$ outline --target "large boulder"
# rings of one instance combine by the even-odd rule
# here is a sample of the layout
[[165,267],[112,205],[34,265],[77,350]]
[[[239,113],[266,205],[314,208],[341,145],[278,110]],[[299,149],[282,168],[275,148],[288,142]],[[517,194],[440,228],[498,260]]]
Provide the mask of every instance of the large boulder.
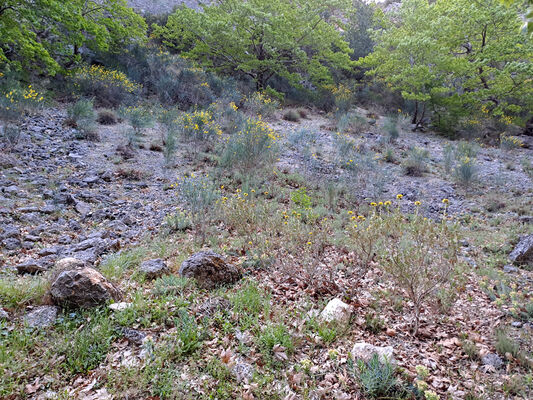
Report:
[[519,242],[509,256],[510,260],[515,264],[520,265],[528,264],[529,265],[533,265],[533,234],[522,236]]
[[240,279],[242,275],[238,268],[232,264],[226,263],[222,256],[212,251],[204,251],[195,254],[181,264],[179,272],[181,276],[195,279],[200,287],[209,289],[226,284],[230,284],[234,283]]
[[120,291],[116,288],[100,273],[92,268],[87,267],[80,269],[75,269],[65,270],[59,273],[59,274],[52,283],[50,293],[56,304],[69,307],[78,307],[85,308],[97,306],[106,302],[111,299],[118,300],[121,298]]
[[141,263],[140,268],[140,272],[145,275],[147,279],[155,279],[165,274],[168,274],[170,271],[166,263],[161,259],[151,259],[153,260],[148,260]]

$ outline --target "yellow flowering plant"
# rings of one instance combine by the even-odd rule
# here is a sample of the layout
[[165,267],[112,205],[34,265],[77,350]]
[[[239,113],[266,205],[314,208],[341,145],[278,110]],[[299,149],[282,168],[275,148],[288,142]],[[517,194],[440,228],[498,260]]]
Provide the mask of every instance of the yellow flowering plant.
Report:
[[195,111],[191,113],[185,113],[178,121],[180,128],[180,132],[185,139],[195,142],[205,142],[222,135],[222,131],[218,123],[214,120],[211,112],[201,110],[203,111]]

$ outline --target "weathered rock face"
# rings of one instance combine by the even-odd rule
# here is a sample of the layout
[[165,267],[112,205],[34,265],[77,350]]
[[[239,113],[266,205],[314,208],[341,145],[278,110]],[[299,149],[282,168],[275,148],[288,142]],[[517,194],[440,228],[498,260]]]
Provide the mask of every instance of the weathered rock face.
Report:
[[212,251],[198,252],[182,263],[179,272],[180,275],[188,278],[194,278],[200,287],[210,289],[221,285],[234,283],[240,279],[242,275],[240,271],[233,265],[225,262],[222,256]]
[[55,302],[59,305],[70,307],[80,307],[84,308],[97,306],[111,299],[119,300],[121,296],[120,291],[116,288],[102,275],[97,271],[91,268],[65,270],[59,274],[52,284],[50,292]]
[[45,328],[50,326],[54,324],[57,316],[58,308],[55,306],[41,306],[33,310],[25,316],[24,321],[28,327],[35,328]]
[[510,260],[514,263],[519,265],[523,265],[525,264],[529,265],[533,265],[533,234],[522,237],[521,239],[509,256]]
[[153,260],[148,260],[141,263],[140,268],[140,272],[144,274],[147,279],[155,279],[165,274],[168,274],[170,271],[166,263],[161,259],[151,259]]
[[342,325],[346,325],[349,323],[352,312],[352,307],[347,304],[343,302],[339,299],[335,298],[328,303],[320,315],[321,320],[328,323],[336,323]]
[[389,362],[387,363],[395,364],[394,354],[393,356],[394,351],[392,346],[383,347],[375,346],[371,344],[365,342],[361,342],[355,344],[352,350],[352,357],[357,360],[362,360],[367,362],[376,354],[377,354],[381,363]]

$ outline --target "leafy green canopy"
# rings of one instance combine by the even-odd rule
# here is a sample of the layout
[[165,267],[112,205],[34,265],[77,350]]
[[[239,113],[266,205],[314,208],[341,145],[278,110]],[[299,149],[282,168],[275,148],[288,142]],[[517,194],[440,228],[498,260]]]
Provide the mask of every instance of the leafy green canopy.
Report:
[[203,11],[181,8],[171,15],[164,27],[154,25],[154,35],[162,40],[163,44],[172,49],[184,52],[184,56],[198,61],[206,67],[221,72],[237,72],[251,77],[256,83],[258,89],[265,88],[269,79],[276,75],[286,78],[294,85],[306,78],[318,86],[331,83],[330,67],[345,69],[351,68],[350,55],[351,51],[347,42],[341,37],[342,23],[335,15],[339,15],[349,9],[350,0],[224,0],[205,7]]
[[519,28],[522,23],[517,6],[506,7],[497,0],[474,1],[470,0],[438,0],[430,4],[427,0],[405,0],[398,14],[394,16],[385,28],[373,32],[377,44],[374,52],[359,62],[370,69],[369,73],[384,81],[391,88],[400,91],[403,97],[418,104],[424,104],[468,112],[480,111],[494,117],[505,119],[531,110],[533,103],[533,48],[528,36],[521,34]]
[[0,7],[0,62],[9,64],[13,69],[31,69],[36,72],[45,72],[53,75],[64,66],[71,65],[79,59],[80,49],[86,47],[91,50],[103,50],[116,51],[129,42],[141,40],[145,37],[146,27],[144,19],[127,6],[126,0],[2,0]]

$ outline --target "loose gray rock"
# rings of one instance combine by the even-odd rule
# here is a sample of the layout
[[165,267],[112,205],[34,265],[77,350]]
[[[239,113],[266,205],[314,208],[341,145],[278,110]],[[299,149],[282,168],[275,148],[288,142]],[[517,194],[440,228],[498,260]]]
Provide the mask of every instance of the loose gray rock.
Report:
[[181,264],[179,275],[189,278],[194,278],[200,287],[210,289],[226,284],[231,284],[237,282],[242,276],[241,272],[233,265],[225,262],[222,256],[212,251],[203,251],[195,254]]
[[362,360],[367,362],[376,354],[377,354],[381,363],[388,362],[395,365],[394,350],[392,346],[383,347],[375,346],[371,344],[365,342],[361,342],[355,344],[352,350],[352,356],[356,360]]
[[494,353],[489,353],[482,357],[481,361],[483,365],[493,366],[496,370],[497,369],[501,368],[503,365],[503,361],[500,357],[500,356]]
[[66,270],[60,273],[52,284],[50,292],[56,304],[68,307],[76,307],[85,308],[97,306],[111,299],[118,300],[122,297],[120,291],[107,280],[104,276],[94,269],[86,267],[82,269]]
[[0,320],[9,320],[9,315],[1,306],[0,309]]
[[515,264],[520,265],[528,264],[529,265],[533,265],[533,234],[523,236],[509,256],[510,260]]
[[210,298],[198,306],[197,312],[204,316],[210,316],[214,314],[219,311],[225,310],[231,308],[231,302],[223,297],[214,297]]
[[58,308],[55,306],[41,306],[33,310],[24,317],[24,321],[27,326],[33,328],[45,328],[53,325],[57,317]]
[[146,337],[146,333],[143,332],[135,329],[127,328],[121,328],[121,334],[129,341],[135,344],[136,344],[140,345]]
[[507,273],[516,273],[520,270],[518,268],[511,265],[506,265],[503,267],[503,271]]
[[21,245],[22,245],[20,240],[16,238],[8,238],[2,241],[3,247],[7,250],[15,250],[21,247]]
[[33,259],[29,259],[22,263],[17,265],[16,268],[18,273],[21,274],[35,274],[37,273],[46,271],[47,269],[43,264],[42,262]]
[[148,260],[141,263],[140,268],[140,272],[144,274],[147,279],[155,279],[165,274],[171,273],[166,263],[161,259],[151,259],[153,260]]
[[239,362],[234,365],[232,369],[232,373],[233,373],[238,383],[244,382],[245,383],[249,383],[253,378],[254,371],[254,367],[250,364],[242,362]]

